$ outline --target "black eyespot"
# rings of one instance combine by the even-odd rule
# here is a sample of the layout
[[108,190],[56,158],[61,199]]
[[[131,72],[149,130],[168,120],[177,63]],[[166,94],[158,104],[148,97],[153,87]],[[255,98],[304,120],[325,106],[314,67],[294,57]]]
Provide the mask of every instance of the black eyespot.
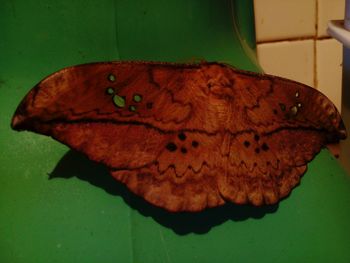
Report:
[[185,154],[187,153],[187,149],[184,147],[182,147],[181,150],[182,153]]
[[260,137],[260,136],[256,134],[255,136],[254,134],[254,139],[255,141],[259,141]]
[[260,153],[260,149],[258,148],[256,148],[255,151],[258,155]]
[[268,151],[269,150],[269,146],[265,143],[263,143],[261,148],[263,149],[261,150]]
[[184,133],[180,133],[179,135],[178,133],[178,138],[182,141],[184,141],[186,139],[186,135]]
[[278,113],[279,112],[275,109],[273,109],[273,112],[276,116]]
[[199,144],[198,142],[194,140],[193,142],[192,140],[192,145],[195,149],[196,148],[200,145]]
[[166,149],[171,152],[173,152],[177,150],[177,146],[173,143],[171,142],[166,145]]
[[153,103],[152,102],[148,102],[146,105],[147,110],[148,109],[152,109],[153,107]]
[[248,141],[244,141],[243,145],[244,143],[244,146],[248,148],[250,146],[250,142]]
[[286,109],[286,108],[285,104],[281,103],[279,103],[279,105],[282,111],[285,111]]

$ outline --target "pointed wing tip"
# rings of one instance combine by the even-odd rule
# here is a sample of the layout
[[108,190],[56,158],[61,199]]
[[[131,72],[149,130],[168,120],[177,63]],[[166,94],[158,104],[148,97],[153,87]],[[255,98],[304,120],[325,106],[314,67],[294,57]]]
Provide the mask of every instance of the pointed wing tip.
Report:
[[338,133],[339,139],[343,140],[347,138],[347,131],[344,123],[342,119],[339,124]]
[[29,105],[30,97],[27,95],[22,101],[17,108],[13,116],[10,124],[12,129],[17,131],[21,131],[26,130],[32,125],[30,123],[32,122],[28,116],[28,111],[27,106]]
[[23,130],[23,124],[25,121],[23,120],[25,120],[24,116],[19,114],[15,114],[12,119],[11,124],[11,128],[14,130],[19,131]]

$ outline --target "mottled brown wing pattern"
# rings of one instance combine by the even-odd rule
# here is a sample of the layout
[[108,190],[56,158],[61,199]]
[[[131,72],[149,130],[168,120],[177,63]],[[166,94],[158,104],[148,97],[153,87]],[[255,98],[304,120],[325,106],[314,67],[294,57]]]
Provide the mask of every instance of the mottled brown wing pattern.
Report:
[[313,89],[301,84],[280,78],[236,70],[228,66],[216,63],[206,63],[187,65],[159,63],[120,62],[90,64],[68,68],[50,76],[33,88],[19,106],[13,119],[12,126],[19,130],[25,129],[49,135],[61,142],[87,155],[91,160],[103,163],[109,167],[112,176],[123,183],[133,192],[153,204],[171,211],[197,211],[231,202],[239,204],[250,203],[254,205],[273,204],[289,194],[305,172],[307,163],[317,154],[327,141],[344,138],[346,134],[339,114],[333,104],[323,95]]

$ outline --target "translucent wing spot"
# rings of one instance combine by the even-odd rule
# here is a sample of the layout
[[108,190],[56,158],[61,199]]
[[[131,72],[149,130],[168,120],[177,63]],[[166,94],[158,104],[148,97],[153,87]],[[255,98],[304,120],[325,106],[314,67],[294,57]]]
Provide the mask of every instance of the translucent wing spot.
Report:
[[142,101],[142,95],[138,94],[134,94],[133,98],[134,102],[138,102],[137,103]]
[[115,82],[116,78],[115,75],[111,74],[108,75],[108,80],[111,82]]
[[132,105],[129,106],[129,111],[134,112],[136,111],[136,106]]
[[298,91],[295,93],[295,97],[298,98],[299,98],[300,94]]
[[296,106],[292,106],[290,109],[291,114],[295,116],[298,112],[298,107]]
[[110,95],[114,94],[114,89],[110,87],[109,86],[106,90],[106,92],[109,96]]
[[297,105],[298,108],[301,108],[302,106],[301,102],[300,104],[299,102]]
[[125,107],[125,98],[118,95],[114,95],[113,97],[113,101],[115,105],[119,108],[121,108]]

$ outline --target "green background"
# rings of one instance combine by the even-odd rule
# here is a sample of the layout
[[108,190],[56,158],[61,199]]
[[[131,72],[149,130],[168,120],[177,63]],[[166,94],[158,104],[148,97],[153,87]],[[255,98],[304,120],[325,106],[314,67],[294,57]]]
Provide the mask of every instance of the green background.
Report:
[[112,179],[103,166],[90,162],[84,157],[50,138],[27,132],[16,133],[10,129],[11,117],[23,96],[42,78],[66,66],[95,61],[122,60],[146,60],[188,62],[202,60],[226,62],[243,69],[258,71],[254,50],[255,46],[252,1],[183,0],[151,1],[104,0],[99,1],[85,0],[64,1],[42,0],[33,1],[1,0],[0,17],[0,200],[0,262],[186,262],[350,262],[350,179],[327,150],[323,150],[309,165],[309,170],[291,196],[274,206],[259,208],[229,205],[195,214],[170,214],[147,204],[142,200],[132,195],[121,185]]

